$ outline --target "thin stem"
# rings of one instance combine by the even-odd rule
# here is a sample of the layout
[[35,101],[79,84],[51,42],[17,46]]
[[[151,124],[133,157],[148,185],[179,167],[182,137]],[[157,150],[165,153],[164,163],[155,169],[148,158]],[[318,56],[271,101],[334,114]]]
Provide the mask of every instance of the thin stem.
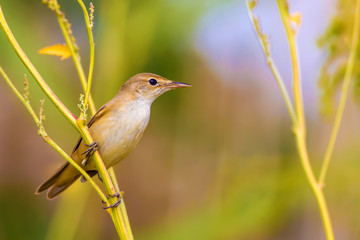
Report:
[[[2,10],[0,5],[0,20],[1,26],[7,37],[12,46],[19,57],[23,62],[35,79],[44,92],[51,100],[54,104],[60,111],[72,124],[80,133],[84,137],[84,141],[88,144],[93,141],[88,130],[84,127],[78,127],[82,125],[79,124],[76,118],[54,94],[33,65],[27,57],[19,45],[12,33],[4,17]],[[109,183],[109,178],[108,174],[104,173],[104,168],[100,168],[99,171],[103,178],[105,183]],[[101,162],[104,167],[102,160],[97,152],[93,155],[96,163]],[[108,193],[115,194],[114,188],[111,183],[110,187],[106,184]],[[113,208],[112,210],[107,211],[113,216],[118,208]],[[114,198],[111,198],[108,204],[112,204],[116,201]],[[117,226],[116,222],[113,223]],[[121,239],[126,239],[125,237]],[[107,177],[103,176],[107,175]]]
[[76,122],[76,118],[56,96],[44,80],[40,74],[31,62],[22,49],[16,40],[9,27],[5,19],[1,6],[0,5],[0,21],[1,27],[11,45],[21,60],[32,75],[43,91],[47,96],[54,104],[55,106],[72,125],[78,130],[78,127]]
[[[95,190],[103,201],[107,201],[107,199],[105,195],[98,186],[86,172],[86,171],[81,168],[73,159],[64,152],[62,148],[55,143],[47,134],[42,125],[41,137],[42,135],[43,139],[59,153],[72,165],[85,177]],[[2,68],[0,65],[0,72],[3,77],[10,87],[21,101],[27,109],[37,125],[41,122],[39,118],[28,101],[24,98],[16,88],[8,76]]]
[[286,0],[277,0],[277,2],[280,14],[286,33],[289,45],[290,51],[292,68],[293,78],[292,80],[293,84],[293,90],[295,107],[296,115],[299,127],[303,130],[306,137],[306,127],[302,96],[301,81],[300,77],[299,64],[297,46],[295,36],[296,32],[291,26],[290,18],[289,13],[288,4]]
[[267,37],[267,35],[263,34],[260,28],[259,23],[257,18],[254,14],[252,10],[255,6],[255,2],[253,1],[247,0],[246,2],[247,10],[250,20],[251,21],[253,26],[259,42],[265,56],[267,63],[275,78],[282,94],[291,119],[293,123],[296,127],[297,121],[293,105],[286,88],[283,80],[275,64],[270,52],[269,45]]
[[297,147],[305,174],[307,178],[311,188],[313,191],[319,207],[325,233],[327,240],[335,240],[330,216],[327,205],[322,189],[317,182],[312,169],[308,155],[305,137],[302,131],[295,132]]
[[[283,22],[289,44],[293,74],[293,88],[295,108],[296,115],[295,115],[289,98],[286,89],[282,90],[283,95],[286,103],[293,123],[293,127],[296,139],[296,144],[304,171],[318,203],[327,238],[329,240],[333,240],[334,238],[331,222],[325,199],[322,191],[317,182],[313,172],[307,152],[306,141],[306,131],[305,116],[303,108],[301,87],[299,66],[298,55],[295,37],[296,32],[291,28],[290,19],[287,2],[283,0],[277,0],[277,2],[282,21]],[[280,75],[271,57],[268,44],[267,36],[261,33],[261,32],[257,18],[252,14],[252,8],[256,6],[256,1],[247,2],[247,7],[250,18],[255,28],[259,42],[265,54],[269,66],[278,82],[280,89],[284,88]]]
[[[127,212],[124,201],[123,200],[119,206],[125,223],[128,239],[131,240],[133,239],[132,228],[131,230],[130,222],[128,217]],[[113,183],[117,192],[121,194],[121,199],[123,199],[123,193],[120,191],[116,176],[113,168],[112,167],[108,169],[108,172]]]
[[277,0],[277,3],[283,24],[286,32],[290,50],[293,74],[293,87],[296,115],[299,124],[294,127],[295,136],[299,155],[305,174],[317,200],[326,236],[328,240],[333,240],[334,236],[330,217],[324,195],[318,183],[317,182],[309,160],[306,143],[306,129],[305,118],[302,100],[302,96],[300,76],[298,56],[297,48],[295,38],[296,33],[291,26],[288,5],[286,0]]
[[[77,0],[83,11],[84,17],[88,35],[90,48],[90,57],[89,70],[87,84],[85,90],[85,98],[84,103],[86,107],[89,101],[91,85],[92,81],[93,72],[94,64],[94,60],[95,48],[93,35],[92,31],[92,27],[90,21],[89,15],[86,8],[84,4],[81,0]],[[93,114],[95,113],[94,111]]]
[[[81,60],[74,38],[71,34],[72,34],[71,30],[69,28],[68,22],[66,18],[64,13],[60,10],[60,6],[57,1],[58,0],[52,0],[51,3],[53,4],[51,8],[55,13],[61,30],[63,34],[65,40],[69,48],[73,60],[79,76],[84,91],[88,88],[88,84],[86,78],[83,67],[82,68]],[[90,109],[93,115],[96,113],[96,108],[93,100],[91,96],[88,95]],[[92,72],[93,64],[90,64],[89,69],[89,76],[91,79],[92,75]],[[91,54],[91,52],[95,52],[94,51],[93,47],[90,47],[90,57],[94,57],[94,54]],[[90,69],[91,67],[91,71],[90,73]]]
[[[133,239],[133,237],[130,225],[127,214],[125,204],[121,192],[119,188],[113,168],[110,168],[110,171],[108,173],[102,160],[98,162],[95,157],[95,161],[100,174],[103,178],[104,183],[108,191],[113,193],[119,193],[121,197],[121,203],[117,208],[113,208],[112,216],[114,224],[118,233],[121,238],[123,238],[122,235],[125,235],[126,239]],[[82,86],[86,86],[85,92],[85,96],[84,105],[86,106],[90,96],[90,102],[92,101],[90,91],[92,79],[93,72],[94,60],[95,49],[94,40],[92,32],[92,19],[90,19],[88,12],[84,4],[81,0],[78,0],[78,2],[81,7],[83,11],[86,26],[88,34],[90,51],[90,55],[89,72],[87,84]],[[91,13],[93,19],[93,13],[94,7],[91,2]],[[96,112],[91,109],[93,114]],[[93,139],[89,139],[91,143]]]
[[107,197],[105,195],[101,190],[99,187],[92,178],[92,177],[89,176],[83,168],[79,165],[68,155],[49,137],[45,137],[45,141],[61,154],[64,158],[80,172],[82,176],[84,176],[86,179],[92,186],[98,194],[102,200],[106,202],[107,201]]
[[324,182],[332,154],[342,119],[346,103],[351,81],[351,78],[358,49],[360,22],[360,0],[356,0],[356,4],[354,20],[353,33],[351,46],[349,58],[347,64],[344,80],[342,87],[340,100],[331,134],[321,169],[319,180],[319,184],[324,187]]
[[32,117],[35,121],[37,124],[39,120],[35,112],[29,103],[23,96],[16,88],[12,82],[9,78],[8,76],[2,68],[0,65],[0,72],[1,74],[4,78],[7,83],[16,95],[21,101],[27,109]]
[[[83,119],[77,119],[54,94],[25,54],[17,42],[10,29],[6,21],[0,5],[0,21],[2,29],[10,43],[19,57],[35,79],[43,91],[51,100],[60,111],[71,123],[79,132],[82,135],[84,142],[88,144],[94,142],[87,128],[85,127]],[[125,214],[120,212],[120,207],[116,207],[107,210],[112,218],[120,239],[131,239],[128,235],[127,229],[131,226],[127,226],[123,216]],[[96,152],[93,157],[98,169],[99,173],[104,181],[107,192],[114,195],[116,192],[109,175],[107,173],[106,168],[98,152]],[[69,47],[71,49],[70,45],[74,47],[71,51],[75,63],[79,72],[83,72],[78,53],[75,50],[75,43],[70,38]],[[103,196],[100,197],[109,205],[115,203],[117,199],[116,197],[112,197],[108,200]],[[56,148],[57,145],[49,138],[48,138],[49,144]],[[85,84],[83,84],[84,89],[86,89],[86,79],[83,77]],[[65,157],[69,162],[74,161],[69,157]],[[92,112],[95,113],[95,106],[91,107]],[[57,150],[62,154],[66,154],[59,148]],[[92,102],[90,94],[89,96],[90,106]],[[82,168],[80,167],[79,171],[82,173]],[[91,178],[89,177],[88,181],[91,182]],[[85,172],[84,177],[88,176]],[[63,34],[68,36],[69,33]]]
[[[94,161],[97,169],[104,183],[107,192],[111,195],[115,195],[117,193],[115,188],[107,171],[106,167],[104,163],[101,159],[100,155],[97,150],[92,157]],[[130,239],[126,230],[126,224],[122,214],[119,207],[114,207],[107,210],[112,218],[117,231],[119,235],[120,239]],[[81,131],[83,140],[88,144],[94,142],[89,132],[83,121],[79,120],[78,125]],[[109,202],[108,200],[108,205],[113,204],[118,200],[117,197],[110,197]]]

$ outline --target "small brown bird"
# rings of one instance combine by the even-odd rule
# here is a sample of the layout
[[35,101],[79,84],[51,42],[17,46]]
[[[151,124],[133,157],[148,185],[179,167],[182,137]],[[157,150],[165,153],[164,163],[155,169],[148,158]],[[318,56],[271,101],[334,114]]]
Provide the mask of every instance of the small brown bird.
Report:
[[[177,88],[192,87],[189,84],[171,81],[163,77],[149,73],[140,73],[129,79],[121,88],[116,96],[98,110],[88,123],[89,130],[95,142],[88,146],[83,142],[81,136],[75,146],[71,156],[91,177],[97,174],[97,169],[91,153],[98,150],[107,169],[111,167],[125,158],[134,148],[142,136],[148,124],[150,116],[150,108],[153,101],[162,94],[170,90]],[[69,186],[82,175],[72,165],[67,162],[59,168],[56,173],[38,187],[35,193],[37,194],[48,189],[47,198],[52,199],[69,187]]]

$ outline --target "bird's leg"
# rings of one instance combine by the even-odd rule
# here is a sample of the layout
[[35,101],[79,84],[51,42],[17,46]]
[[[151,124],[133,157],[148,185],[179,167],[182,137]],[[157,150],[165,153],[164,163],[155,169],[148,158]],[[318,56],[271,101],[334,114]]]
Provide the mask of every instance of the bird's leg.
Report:
[[[107,207],[102,208],[105,209],[116,207],[121,203],[121,195],[120,193],[116,193],[114,194],[108,194],[109,197],[117,197],[118,199],[116,202]],[[102,203],[105,203],[103,200]]]
[[94,154],[98,149],[99,147],[99,143],[95,141],[88,145],[86,143],[85,146],[90,147],[80,155],[84,155],[85,153],[85,159],[81,162],[82,166],[85,166],[86,165],[88,160],[90,156]]

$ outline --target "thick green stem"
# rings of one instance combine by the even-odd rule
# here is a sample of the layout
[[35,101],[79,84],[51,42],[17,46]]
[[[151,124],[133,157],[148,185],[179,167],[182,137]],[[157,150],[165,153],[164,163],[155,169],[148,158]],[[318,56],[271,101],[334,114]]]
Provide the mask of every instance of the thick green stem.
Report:
[[337,137],[341,122],[345,107],[350,86],[356,55],[358,50],[360,22],[360,0],[357,0],[356,3],[354,19],[353,33],[351,47],[346,69],[343,85],[342,86],[341,95],[333,127],[327,148],[324,159],[321,169],[319,180],[319,184],[324,187],[324,183],[327,171]]
[[40,74],[28,58],[16,40],[9,27],[7,23],[3,14],[1,6],[0,7],[0,21],[1,27],[7,38],[14,50],[36,81],[39,85],[43,91],[54,104],[56,107],[71,124],[77,129],[78,129],[76,121],[76,118],[56,96],[44,80]]
[[[108,204],[114,204],[118,199],[115,195],[117,192],[114,186],[108,173],[105,165],[101,159],[100,155],[97,150],[93,156],[96,166],[101,177],[104,183],[106,190],[109,195],[113,195],[115,197],[110,197]],[[124,218],[120,210],[120,207],[114,207],[107,210],[112,218],[120,239],[131,239],[127,230],[126,223]],[[83,140],[88,144],[94,142],[88,130],[83,121],[79,120],[78,125],[81,131]]]
[[[108,173],[105,166],[102,161],[99,162],[95,160],[96,164],[100,174],[103,178],[104,183],[108,191],[113,194],[117,192],[121,197],[121,202],[119,207],[111,209],[113,210],[111,215],[113,219],[114,224],[119,235],[123,239],[125,235],[125,239],[133,239],[132,233],[123,198],[117,182],[115,174],[111,167]],[[83,85],[85,93],[85,97],[84,104],[86,106],[90,96],[90,104],[92,101],[90,91],[92,79],[94,62],[95,47],[94,42],[92,31],[92,23],[89,16],[88,12],[84,4],[81,0],[77,0],[83,11],[84,17],[85,22],[88,34],[90,50],[90,55],[89,72],[87,85]],[[94,6],[91,4],[92,11],[94,10]],[[91,109],[93,114],[96,113]]]
[[[56,96],[51,90],[21,48],[17,42],[10,29],[6,21],[0,5],[0,22],[2,29],[10,43],[19,57],[30,72],[43,91],[50,99],[53,103],[59,110],[71,123],[79,132],[83,138],[85,143],[89,144],[93,142],[93,141],[87,128],[86,128],[82,119],[77,119],[65,106]],[[113,220],[114,224],[119,235],[120,239],[130,239],[126,230],[125,222],[120,211],[120,207],[116,207],[107,210],[111,216]],[[109,176],[98,152],[97,152],[92,156],[97,165],[98,170],[104,181],[106,187],[107,193],[115,195],[116,192]],[[116,197],[110,197],[110,199],[106,201],[106,198],[101,197],[109,205],[115,203],[117,199]],[[65,158],[69,161],[73,160]],[[50,143],[52,144],[51,140]]]
[[306,141],[304,133],[299,127],[295,132],[296,142],[298,151],[304,171],[311,188],[313,191],[319,207],[325,233],[327,240],[334,240],[334,235],[330,215],[328,210],[327,205],[322,189],[317,182],[312,169],[309,158],[306,145]]
[[77,164],[74,160],[63,151],[50,137],[46,136],[44,138],[46,142],[62,155],[66,160],[78,170],[81,174],[81,175],[85,177],[86,179],[92,186],[98,194],[102,200],[106,202],[107,201],[107,197],[105,195],[91,177],[87,174],[85,170],[83,170],[81,166]]
[[[44,126],[40,126],[42,127],[41,135],[46,142],[51,146],[59,153],[72,165],[85,177],[95,190],[103,201],[107,201],[107,199],[105,195],[101,190],[99,187],[93,180],[71,157],[67,155],[63,149],[54,142],[47,134],[43,127]],[[39,118],[36,114],[29,102],[20,93],[16,88],[1,66],[0,67],[0,73],[13,91],[16,95],[21,101],[29,112],[33,119],[37,125],[41,122]]]
[[[132,228],[131,230],[130,222],[128,217],[127,212],[124,201],[123,200],[119,206],[120,208],[120,212],[121,212],[125,223],[128,239],[131,240],[133,239]],[[121,194],[121,198],[123,199],[123,193],[120,191],[116,176],[113,168],[112,167],[108,169],[108,170],[110,177],[114,185],[117,192]]]

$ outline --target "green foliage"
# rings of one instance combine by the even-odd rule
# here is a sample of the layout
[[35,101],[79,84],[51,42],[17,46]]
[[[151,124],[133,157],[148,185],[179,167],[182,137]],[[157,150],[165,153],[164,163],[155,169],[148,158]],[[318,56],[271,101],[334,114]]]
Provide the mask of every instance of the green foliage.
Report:
[[[354,21],[354,2],[350,0],[340,0],[337,7],[337,11],[324,34],[319,38],[318,43],[319,46],[328,52],[328,57],[322,69],[319,81],[319,86],[321,90],[321,112],[326,115],[334,114],[335,96],[343,81],[348,57],[350,53],[351,40]],[[354,95],[356,100],[360,102],[360,67],[355,63],[352,76],[354,79]],[[360,59],[360,54],[357,54],[356,61]]]

